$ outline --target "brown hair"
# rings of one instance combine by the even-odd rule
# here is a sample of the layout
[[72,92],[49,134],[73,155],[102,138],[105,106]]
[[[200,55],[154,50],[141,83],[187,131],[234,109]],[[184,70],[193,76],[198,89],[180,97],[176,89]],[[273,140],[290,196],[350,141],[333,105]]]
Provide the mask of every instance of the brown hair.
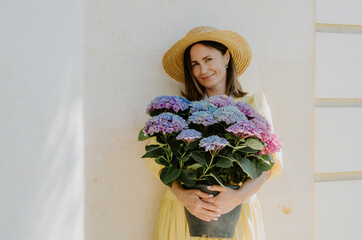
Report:
[[[198,43],[202,44],[206,46],[214,48],[220,51],[224,56],[228,48],[226,46],[218,42],[212,41],[200,41],[191,45],[185,50],[184,55],[184,62],[185,84],[185,90],[180,93],[186,98],[191,101],[200,100],[204,98],[205,89],[196,79],[192,74],[192,70],[190,56],[190,50],[192,46]],[[234,63],[230,53],[230,59],[228,64],[226,82],[226,93],[229,97],[231,95],[235,97],[241,97],[247,94],[247,92],[244,92],[237,78]]]

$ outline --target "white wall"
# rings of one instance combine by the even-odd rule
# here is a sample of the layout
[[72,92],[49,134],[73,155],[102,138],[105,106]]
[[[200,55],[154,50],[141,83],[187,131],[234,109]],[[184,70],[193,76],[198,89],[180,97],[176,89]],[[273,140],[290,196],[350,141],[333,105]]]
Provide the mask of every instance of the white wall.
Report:
[[83,80],[83,34],[82,1],[76,0],[48,1],[50,0],[28,1],[1,1],[0,9],[0,147],[0,239],[9,240],[84,240],[84,215],[83,110],[82,88]]
[[109,0],[105,1],[87,0],[85,4],[85,72],[86,76],[85,95],[86,167],[86,223],[85,232],[87,240],[152,239],[155,224],[164,186],[150,174],[144,160],[140,158],[144,150],[144,144],[136,142],[138,132],[148,118],[144,112],[147,105],[154,97],[163,94],[175,95],[179,93],[180,86],[162,70],[161,59],[168,48],[187,33],[191,28],[202,25],[208,25],[239,32],[251,45],[253,56],[250,67],[241,78],[242,85],[249,92],[265,92],[272,110],[274,125],[284,144],[285,171],[281,176],[266,184],[260,192],[264,222],[268,239],[312,239],[313,235],[313,68],[314,1],[288,1],[279,0],[261,1],[246,0],[234,1],[210,1],[206,0],[192,1],[171,0],[137,1],[127,1]]
[[362,70],[361,66],[362,56],[362,19],[361,15],[362,1],[356,0],[343,1],[339,0],[316,0],[316,26],[315,97],[315,197],[315,240],[321,240],[328,239],[332,240],[347,239],[355,240],[361,239],[362,231],[361,227],[362,223],[362,207],[361,203],[362,195],[362,168],[360,152],[362,148],[360,120],[362,116]]

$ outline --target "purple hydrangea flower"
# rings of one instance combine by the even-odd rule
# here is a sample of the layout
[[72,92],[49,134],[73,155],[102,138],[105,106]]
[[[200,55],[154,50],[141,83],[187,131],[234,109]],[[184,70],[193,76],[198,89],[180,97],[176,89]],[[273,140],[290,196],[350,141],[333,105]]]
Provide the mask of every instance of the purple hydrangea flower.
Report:
[[242,112],[247,116],[251,118],[256,116],[257,114],[257,112],[255,110],[251,105],[247,103],[242,101],[239,101],[234,104],[241,112]]
[[175,114],[166,112],[153,117],[147,121],[146,126],[144,130],[144,133],[150,136],[151,136],[156,133],[162,132],[164,134],[176,132],[178,132],[184,129],[188,128],[187,122],[181,117]]
[[207,111],[198,111],[198,112],[191,113],[193,114],[188,118],[188,123],[200,124],[206,126],[212,125],[213,124],[218,122],[216,121],[211,113]]
[[166,109],[171,109],[175,112],[187,110],[189,106],[189,101],[186,99],[182,97],[178,96],[170,96],[162,95],[164,96],[159,96],[152,100],[150,104],[147,107],[146,112],[148,115],[151,111],[155,110]]
[[213,112],[216,108],[215,106],[204,100],[199,100],[201,101],[192,101],[190,104],[190,113],[193,113],[199,111],[206,111]]
[[224,122],[227,124],[232,124],[240,121],[244,121],[248,119],[247,118],[244,113],[241,112],[237,107],[233,106],[226,106],[224,107],[223,107],[216,109],[213,113],[214,118],[219,122]]
[[254,136],[259,138],[260,140],[261,138],[261,134],[260,130],[255,124],[255,122],[246,120],[248,121],[244,121],[238,122],[230,126],[226,129],[226,131],[231,133],[237,137],[240,138],[242,138]]
[[183,130],[176,138],[176,139],[185,141],[187,144],[192,142],[202,137],[200,132],[193,129],[186,129],[188,130]]
[[212,96],[207,99],[206,101],[213,105],[217,107],[223,107],[231,105],[235,104],[234,103],[233,98],[229,97],[226,95],[215,95],[217,96]]
[[205,138],[202,139],[199,144],[200,147],[204,147],[205,149],[205,151],[217,151],[223,149],[228,143],[227,139],[219,137],[215,135],[212,135],[212,136]]
[[254,123],[261,131],[266,132],[271,132],[272,128],[271,130],[271,126],[270,124],[267,120],[262,114],[258,113],[256,113],[256,116],[252,119],[250,120],[254,122]]

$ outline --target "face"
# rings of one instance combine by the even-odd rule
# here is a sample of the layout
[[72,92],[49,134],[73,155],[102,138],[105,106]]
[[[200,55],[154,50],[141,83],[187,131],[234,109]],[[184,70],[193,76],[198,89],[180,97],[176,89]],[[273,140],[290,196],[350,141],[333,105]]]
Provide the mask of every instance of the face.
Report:
[[227,51],[223,56],[220,51],[214,48],[198,43],[191,47],[190,52],[190,56],[192,71],[192,73],[198,82],[203,86],[204,86],[207,92],[216,92],[225,91],[226,87],[226,67],[229,61],[230,56]]

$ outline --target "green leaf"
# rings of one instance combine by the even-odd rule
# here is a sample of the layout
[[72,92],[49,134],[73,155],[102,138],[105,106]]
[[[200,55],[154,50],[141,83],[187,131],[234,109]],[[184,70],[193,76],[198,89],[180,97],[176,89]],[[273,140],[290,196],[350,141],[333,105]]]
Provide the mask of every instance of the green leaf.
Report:
[[176,179],[180,176],[181,172],[181,170],[174,167],[164,167],[161,172],[160,177],[161,180],[164,184],[169,186],[172,187],[172,185],[175,179]]
[[194,163],[196,164],[193,164],[187,167],[187,170],[193,170],[193,171],[198,169],[198,168],[202,167],[202,165],[198,163]]
[[262,158],[266,161],[269,161],[267,162],[273,163],[274,161],[273,157],[269,154],[264,154],[260,156],[262,157],[260,158]]
[[206,158],[207,157],[206,152],[192,152],[191,157],[197,162],[204,166],[206,166],[207,165]]
[[196,173],[191,171],[185,170],[181,170],[181,175],[180,173],[179,179],[181,182],[187,186],[194,186],[196,182]]
[[261,170],[262,171],[267,171],[271,169],[272,165],[270,165],[270,163],[265,161],[261,158],[259,158],[255,160],[255,164],[256,168]]
[[213,173],[208,174],[213,177],[222,187],[225,187],[221,181],[221,180],[216,177]]
[[144,134],[143,130],[146,128],[144,128],[140,130],[138,137],[138,141],[143,141],[151,137],[149,136]]
[[231,159],[223,156],[219,156],[219,160],[216,162],[215,166],[223,168],[228,168],[234,165],[233,164],[233,163]]
[[163,151],[159,151],[155,150],[157,151],[148,152],[143,155],[142,158],[156,158],[161,156],[165,154],[164,153]]
[[156,164],[157,163],[165,166],[169,166],[169,164],[166,159],[162,156],[158,157],[155,159]]
[[241,167],[244,172],[248,174],[248,176],[249,176],[253,179],[257,178],[257,172],[254,164],[253,163],[253,162],[246,158],[239,158],[241,159],[236,159],[236,161],[240,167]]
[[264,171],[260,169],[256,169],[256,176],[259,177],[263,172]]
[[255,150],[249,147],[245,147],[241,149],[236,150],[239,152],[252,153],[257,153],[258,151],[259,150]]
[[[150,147],[149,149],[154,149],[151,151],[147,151],[148,147],[149,146],[146,146],[146,150],[147,152],[141,157],[144,158],[156,158],[160,156],[163,156],[165,153],[163,149],[164,148],[159,147],[159,148]],[[152,146],[154,145],[149,145]]]
[[179,145],[183,144],[183,142],[177,141],[168,141],[168,143],[172,151],[176,152],[180,152],[181,146]]
[[148,152],[153,151],[161,147],[161,145],[147,145],[145,148],[146,151]]
[[255,150],[263,150],[264,148],[264,146],[260,140],[256,138],[248,138],[246,141],[246,145],[251,148]]

